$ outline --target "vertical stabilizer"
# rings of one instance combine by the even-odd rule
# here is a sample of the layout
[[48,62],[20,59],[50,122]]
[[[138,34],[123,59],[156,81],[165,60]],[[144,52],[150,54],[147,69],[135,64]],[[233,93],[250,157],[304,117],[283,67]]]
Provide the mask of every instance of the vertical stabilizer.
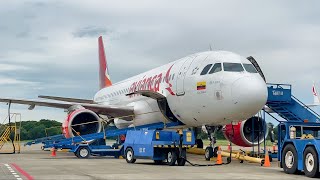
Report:
[[102,37],[101,35],[98,39],[99,53],[99,67],[100,65],[99,71],[100,85],[100,89],[105,88],[103,87],[108,87],[112,85],[109,74],[108,69],[105,53]]
[[320,100],[318,94],[315,84],[314,82],[313,84],[313,88],[312,89],[314,100],[314,104],[320,104]]

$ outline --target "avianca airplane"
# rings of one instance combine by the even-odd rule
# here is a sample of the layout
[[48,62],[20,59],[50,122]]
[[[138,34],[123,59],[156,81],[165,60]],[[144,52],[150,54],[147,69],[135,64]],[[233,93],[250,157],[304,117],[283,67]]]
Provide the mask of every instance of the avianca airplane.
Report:
[[[58,101],[52,102],[36,100],[30,100],[6,98],[0,98],[1,102],[24,104],[30,105],[29,109],[33,109],[36,106],[43,106],[66,109],[68,110],[68,115],[63,125],[63,131],[66,137],[70,137],[74,136],[72,129],[82,134],[86,134],[101,131],[101,118],[113,122],[117,128],[123,128],[163,122],[180,122],[180,128],[193,127],[200,127],[205,124],[210,131],[208,132],[213,132],[219,127],[235,122],[239,122],[233,130],[233,139],[234,143],[246,146],[251,146],[261,142],[260,135],[252,139],[251,131],[252,121],[258,126],[257,119],[252,117],[264,107],[267,99],[267,88],[264,80],[257,71],[254,65],[247,59],[235,53],[224,51],[210,51],[193,54],[127,79],[113,84],[110,78],[102,38],[103,37],[99,37],[100,89],[95,95],[93,100],[46,96],[39,96],[39,97]],[[214,144],[214,138],[211,143]]]

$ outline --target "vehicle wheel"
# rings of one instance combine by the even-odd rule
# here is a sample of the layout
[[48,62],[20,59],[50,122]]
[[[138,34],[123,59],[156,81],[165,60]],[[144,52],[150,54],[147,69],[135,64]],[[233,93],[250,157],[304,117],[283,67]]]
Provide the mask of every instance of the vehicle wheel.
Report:
[[41,150],[44,151],[44,146],[41,146]]
[[172,150],[168,152],[167,157],[167,161],[169,166],[174,166],[177,160],[177,154],[175,150]]
[[196,139],[195,144],[196,142],[197,148],[203,148],[203,143],[202,139]]
[[289,145],[286,145],[283,151],[282,156],[282,164],[284,172],[288,174],[294,174],[298,172],[297,167],[297,163],[298,159],[297,154],[295,147],[291,144],[287,144]]
[[209,161],[211,160],[209,159],[213,157],[213,148],[211,147],[207,147],[205,150],[205,158],[208,162]]
[[132,148],[127,148],[125,152],[125,155],[127,163],[133,163],[137,160],[134,158],[134,152]]
[[88,158],[90,155],[90,151],[88,147],[79,147],[79,149],[77,151],[77,157],[80,158]]
[[163,162],[163,160],[154,160],[154,163],[157,165],[161,165]]
[[307,147],[304,153],[304,172],[307,177],[312,177],[310,178],[317,177],[319,174],[319,163],[317,154],[314,148],[309,146],[310,147]]
[[184,166],[186,162],[187,157],[186,156],[186,149],[183,149],[182,152],[181,157],[184,157],[182,158],[178,158],[177,161],[178,166]]

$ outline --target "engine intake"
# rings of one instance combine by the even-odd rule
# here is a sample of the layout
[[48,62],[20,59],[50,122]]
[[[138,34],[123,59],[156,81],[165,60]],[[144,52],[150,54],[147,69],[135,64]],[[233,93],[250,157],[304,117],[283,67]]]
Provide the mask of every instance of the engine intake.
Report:
[[74,111],[69,114],[68,115],[65,121],[62,126],[62,129],[64,134],[66,138],[77,136],[77,132],[80,135],[84,135],[88,134],[97,133],[101,131],[102,127],[99,116],[94,112],[90,110],[86,109],[82,108],[84,109],[79,109]]
[[[249,147],[255,146],[262,143],[267,136],[268,132],[267,126],[266,122],[262,119],[258,117],[253,117],[249,119],[232,125],[232,124],[225,125],[222,130],[225,138],[238,146]],[[265,131],[263,131],[263,128],[265,128]]]

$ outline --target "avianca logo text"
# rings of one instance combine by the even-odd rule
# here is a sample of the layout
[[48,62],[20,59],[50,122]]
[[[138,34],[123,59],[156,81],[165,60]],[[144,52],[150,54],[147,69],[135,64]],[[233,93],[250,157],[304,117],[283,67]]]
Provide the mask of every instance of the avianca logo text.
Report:
[[[145,78],[136,82],[135,82],[130,86],[129,93],[132,93],[141,90],[148,90],[156,92],[159,92],[160,90],[160,85],[162,81],[162,78],[163,76],[161,72],[160,74]],[[167,70],[165,77],[165,82],[170,86],[166,88],[165,88],[171,95],[175,95],[171,88],[172,86],[172,84],[168,81],[170,81],[169,78],[170,72],[173,65]]]

